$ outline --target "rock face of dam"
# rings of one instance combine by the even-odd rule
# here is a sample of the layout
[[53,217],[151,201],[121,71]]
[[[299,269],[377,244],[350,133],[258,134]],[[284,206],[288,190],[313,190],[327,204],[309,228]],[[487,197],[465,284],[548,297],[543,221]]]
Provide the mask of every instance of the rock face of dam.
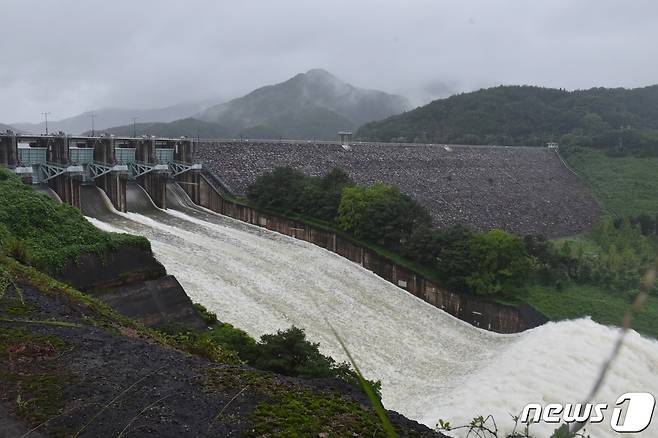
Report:
[[[156,209],[138,186],[128,198],[128,213],[117,213],[98,200],[86,211],[95,225],[108,230],[128,232],[149,237],[156,257],[180,282],[192,299],[203,304],[225,321],[244,329],[253,337],[295,325],[305,329],[310,340],[321,343],[322,352],[342,361],[346,358],[328,323],[341,335],[367,378],[382,379],[384,405],[432,427],[440,417],[456,425],[468,422],[476,415],[494,414],[502,431],[511,431],[510,413],[518,414],[526,403],[576,402],[585,397],[609,353],[618,331],[585,319],[548,324],[517,334],[497,334],[476,328],[453,317],[346,259],[309,243],[230,219],[196,207],[178,191],[168,193],[168,210]],[[658,361],[658,343],[631,332],[596,401],[613,404],[618,396],[629,391],[658,392],[654,366]],[[615,437],[607,421],[587,428],[595,437]],[[549,436],[554,426],[541,424],[530,428],[536,436]],[[654,437],[657,432],[655,423],[640,436]]]
[[222,180],[228,190],[237,195],[244,195],[248,186],[261,174],[279,166],[289,166],[311,175],[321,175],[336,167],[343,169],[359,184],[384,183],[394,185],[426,206],[432,215],[436,226],[443,227],[458,224],[480,231],[498,228],[521,235],[543,235],[550,238],[576,234],[587,230],[598,217],[599,207],[581,180],[566,167],[555,150],[541,147],[472,146],[411,144],[352,144],[347,148],[335,143],[293,142],[254,141],[212,141],[198,143],[198,159]]

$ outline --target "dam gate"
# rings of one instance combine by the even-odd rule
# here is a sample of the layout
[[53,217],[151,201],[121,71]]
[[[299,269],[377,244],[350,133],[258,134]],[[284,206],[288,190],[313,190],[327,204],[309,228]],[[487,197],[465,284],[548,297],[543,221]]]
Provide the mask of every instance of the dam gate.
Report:
[[[80,187],[84,184],[93,184],[103,190],[118,211],[126,212],[126,187],[129,182],[135,182],[144,188],[158,208],[166,208],[166,182],[170,179],[175,179],[186,185],[198,184],[201,165],[194,162],[195,146],[194,140],[183,137],[178,139],[149,137],[145,136],[136,138],[107,136],[91,137],[60,134],[50,135],[24,135],[8,131],[0,135],[0,164],[16,173],[27,184],[47,185],[64,202],[80,208]],[[199,190],[189,187],[191,194]]]

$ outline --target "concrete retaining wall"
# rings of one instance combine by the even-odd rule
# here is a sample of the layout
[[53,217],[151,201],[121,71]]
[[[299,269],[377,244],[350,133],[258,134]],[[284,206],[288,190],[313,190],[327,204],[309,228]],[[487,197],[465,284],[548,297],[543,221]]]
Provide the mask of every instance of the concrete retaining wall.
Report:
[[109,251],[104,254],[84,254],[67,264],[57,278],[90,295],[104,302],[121,314],[139,320],[149,327],[164,328],[183,327],[187,330],[194,329],[205,329],[206,325],[193,307],[193,303],[175,277],[166,274],[165,268],[154,258],[150,250],[132,246],[124,246],[114,251]]
[[510,333],[519,332],[545,323],[547,318],[528,306],[521,308],[499,304],[474,296],[455,293],[439,287],[419,274],[399,265],[391,260],[336,234],[302,222],[292,220],[270,213],[263,212],[231,201],[226,198],[219,182],[210,173],[205,173],[200,176],[197,192],[191,192],[191,185],[181,185],[189,194],[197,196],[199,205],[226,216],[312,243],[342,256],[362,266],[388,281],[431,304],[477,327],[500,333]]

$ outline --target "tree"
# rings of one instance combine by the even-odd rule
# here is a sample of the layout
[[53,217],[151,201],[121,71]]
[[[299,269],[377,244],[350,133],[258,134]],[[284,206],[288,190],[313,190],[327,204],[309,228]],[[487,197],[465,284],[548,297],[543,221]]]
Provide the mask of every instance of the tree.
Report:
[[286,212],[296,212],[304,186],[304,180],[305,176],[303,173],[288,167],[279,167],[268,173],[263,174],[257,178],[255,182],[248,188],[247,195],[248,199],[261,208]]
[[288,167],[281,167],[259,176],[256,180],[248,189],[248,199],[258,207],[281,212],[285,214],[300,214],[324,220],[330,222],[335,219],[343,188],[353,184],[350,178],[344,171],[335,168],[322,177],[307,176],[300,172]]
[[328,377],[332,375],[331,370],[335,363],[333,359],[320,353],[318,348],[319,344],[307,341],[303,330],[294,326],[284,331],[279,331],[275,334],[266,334],[262,336],[257,349],[257,356],[252,364],[257,368],[271,371],[290,376],[311,377]]
[[494,294],[503,292],[507,289],[519,286],[529,273],[531,266],[531,261],[526,251],[526,247],[523,239],[501,230],[494,229],[488,232],[474,235],[469,242],[468,251],[473,264],[473,270],[465,279],[466,284],[472,292],[479,294]]
[[343,189],[346,187],[353,186],[354,184],[350,177],[342,169],[334,168],[319,180],[318,186],[319,190],[319,194],[316,199],[316,204],[313,216],[329,221],[334,221],[337,215]]
[[349,232],[360,238],[397,250],[410,238],[413,231],[418,228],[431,226],[431,217],[425,208],[408,196],[403,194],[395,187],[379,184],[368,187],[348,187],[343,190],[336,220],[339,227],[345,231]]

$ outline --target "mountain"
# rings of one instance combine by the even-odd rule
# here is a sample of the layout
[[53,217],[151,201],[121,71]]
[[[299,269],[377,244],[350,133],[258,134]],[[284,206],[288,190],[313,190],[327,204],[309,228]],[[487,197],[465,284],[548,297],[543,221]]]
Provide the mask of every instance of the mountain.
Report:
[[[152,122],[169,122],[188,117],[218,103],[219,99],[210,99],[201,101],[182,103],[164,108],[146,109],[112,108],[105,108],[87,112],[65,119],[48,121],[49,132],[57,132],[61,131],[71,134],[80,134],[91,129],[91,113],[95,114],[94,120],[95,130],[99,131],[119,125],[130,124],[133,118],[137,117],[139,122],[143,123]],[[45,122],[35,124],[29,123],[13,123],[12,125],[21,131],[39,134],[45,132]]]
[[[229,130],[216,123],[207,122],[200,120],[191,118],[187,118],[167,123],[155,122],[157,123],[139,123],[121,126],[100,130],[101,132],[118,136],[131,136],[154,135],[164,137],[176,138],[183,136],[194,138],[225,138],[229,136]],[[84,135],[90,135],[91,131],[86,131]]]
[[366,122],[381,119],[408,109],[408,103],[405,98],[380,91],[357,88],[340,80],[328,72],[320,69],[312,69],[305,73],[301,73],[284,82],[260,88],[242,97],[206,109],[193,117],[209,122],[216,123],[231,129],[232,136],[309,139],[334,139],[339,130],[352,130]]
[[16,128],[9,125],[0,123],[0,132],[5,132],[8,130],[14,131],[18,131]]
[[362,126],[355,135],[358,139],[366,141],[391,141],[469,144],[541,145],[552,140],[568,145],[594,146],[612,149],[658,152],[658,85],[633,89],[616,88],[612,89],[603,88],[571,91],[528,86],[502,86],[461,94],[438,100],[408,112]]

